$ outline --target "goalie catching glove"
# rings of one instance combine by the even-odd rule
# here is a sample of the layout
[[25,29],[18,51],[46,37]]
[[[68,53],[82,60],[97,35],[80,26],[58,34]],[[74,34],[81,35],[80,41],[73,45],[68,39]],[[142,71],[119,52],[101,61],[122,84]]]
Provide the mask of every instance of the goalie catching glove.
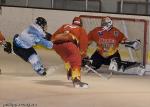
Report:
[[139,50],[141,47],[141,41],[140,40],[137,40],[133,41],[128,41],[121,44],[125,44],[125,47],[127,47],[131,48],[135,50]]
[[89,65],[90,66],[92,62],[92,60],[89,60],[91,59],[87,56],[83,58],[82,59],[82,67],[86,66],[84,65]]

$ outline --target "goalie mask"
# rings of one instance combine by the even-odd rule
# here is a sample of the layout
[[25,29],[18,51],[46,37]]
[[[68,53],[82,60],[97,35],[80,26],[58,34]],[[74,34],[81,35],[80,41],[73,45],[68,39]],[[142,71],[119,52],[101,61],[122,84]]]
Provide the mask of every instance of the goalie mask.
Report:
[[35,20],[35,23],[38,25],[45,31],[47,30],[47,22],[45,18],[41,17],[37,17]]
[[113,24],[111,18],[110,17],[107,17],[103,18],[101,22],[101,27],[104,29],[102,30],[107,30],[108,31],[112,28]]
[[75,17],[73,20],[72,24],[80,26],[82,26],[82,22],[80,18],[81,17]]

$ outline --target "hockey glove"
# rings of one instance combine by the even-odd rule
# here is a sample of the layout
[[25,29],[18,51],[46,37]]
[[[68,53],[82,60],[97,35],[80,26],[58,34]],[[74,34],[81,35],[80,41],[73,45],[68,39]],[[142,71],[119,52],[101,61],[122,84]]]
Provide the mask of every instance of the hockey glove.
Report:
[[92,62],[88,56],[87,56],[83,58],[82,61],[82,67],[86,66],[84,65],[89,65],[90,66]]
[[51,41],[51,39],[52,35],[50,33],[46,32],[44,33],[46,33],[45,38],[46,40]]
[[12,47],[11,43],[6,41],[3,45],[4,49],[4,51],[8,53],[9,55],[12,51]]
[[135,50],[139,50],[141,47],[141,41],[139,40],[134,40],[136,41],[131,41],[123,43],[125,44],[125,47],[129,47]]

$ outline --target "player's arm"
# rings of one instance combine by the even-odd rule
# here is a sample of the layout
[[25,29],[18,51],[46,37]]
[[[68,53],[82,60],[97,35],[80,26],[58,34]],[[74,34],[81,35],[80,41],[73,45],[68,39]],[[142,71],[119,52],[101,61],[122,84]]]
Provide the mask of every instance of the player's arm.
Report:
[[53,43],[52,42],[45,39],[41,37],[36,37],[34,38],[36,43],[44,46],[49,49],[51,49],[53,47]]
[[51,33],[47,32],[45,32],[46,34],[44,38],[45,39],[49,41],[51,41],[52,35]]
[[134,40],[132,41],[126,41],[123,43],[121,43],[125,45],[125,47],[128,47],[132,49],[137,50],[141,48],[141,41],[139,40]]
[[94,42],[94,32],[96,32],[94,28],[93,30],[91,30],[88,34],[88,44],[89,46],[92,42],[93,40]]
[[55,44],[59,44],[67,42],[73,42],[73,34],[72,33],[68,33],[64,32],[62,33],[56,34],[52,36],[52,42]]
[[118,38],[119,43],[123,44],[124,43],[127,41],[127,37],[121,32],[117,29],[116,33],[117,31],[119,33]]
[[135,50],[137,50],[141,48],[141,41],[139,40],[135,40],[131,41],[127,40],[127,39],[122,32],[121,34],[120,32],[120,43],[125,45],[125,47],[127,47],[131,48]]

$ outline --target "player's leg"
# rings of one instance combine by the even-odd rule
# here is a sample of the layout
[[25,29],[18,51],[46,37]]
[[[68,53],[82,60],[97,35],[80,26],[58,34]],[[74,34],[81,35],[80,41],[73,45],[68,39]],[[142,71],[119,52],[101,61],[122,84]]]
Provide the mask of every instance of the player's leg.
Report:
[[79,87],[83,88],[87,88],[88,84],[81,82],[81,72],[80,74],[81,66],[81,57],[80,52],[76,45],[75,45],[71,42],[67,42],[69,43],[58,44],[60,45],[54,45],[54,49],[61,57],[66,63],[65,64],[66,67],[65,67],[67,71],[67,77],[72,79],[72,80],[74,87],[79,88]]
[[81,81],[81,69],[80,68],[76,66],[75,68],[75,65],[72,69],[72,81],[75,88],[88,88],[88,84],[84,82]]
[[109,70],[118,71],[121,67],[122,63],[121,62],[121,58],[119,52],[117,51],[116,53],[109,57],[107,61],[109,61],[108,64],[109,62],[108,66],[109,64]]
[[30,55],[29,59],[28,57],[28,62],[31,63],[31,64],[33,68],[38,74],[42,76],[46,75],[46,70],[48,69],[44,68],[44,67],[40,60],[39,56],[37,54],[33,53],[34,54]]
[[72,76],[71,67],[70,63],[67,61],[65,63],[64,61],[65,68],[67,72],[67,79],[70,80]]
[[120,62],[122,63],[122,66],[119,72],[123,72],[129,74],[136,74],[142,76],[144,75],[145,71],[144,67],[141,63],[137,62],[124,61]]
[[40,75],[46,75],[46,70],[41,63],[41,62],[35,50],[33,49],[35,48],[31,48],[27,49],[21,48],[16,45],[15,41],[13,41],[13,49],[14,53],[25,61],[30,63],[35,71]]
[[104,60],[106,59],[102,57],[97,50],[92,54],[92,55],[90,59],[93,60],[91,62],[93,63],[91,64],[93,68],[94,70],[95,68],[95,70],[100,68],[103,63],[104,65]]
[[69,49],[68,52],[70,54],[68,58],[67,56],[67,59],[69,62],[71,66],[71,77],[73,84],[75,88],[88,88],[88,84],[84,82],[81,81],[81,57],[79,49],[75,46],[77,45],[71,44],[69,46],[70,51]]
[[61,58],[64,62],[64,64],[67,74],[67,79],[70,80],[71,78],[71,66],[68,60],[67,59],[68,55],[67,57],[66,51],[67,47],[67,43],[63,43],[61,44],[54,44],[53,48],[55,51]]
[[110,62],[109,70],[112,70],[118,72],[129,74],[133,74],[144,75],[145,71],[145,70],[142,65],[141,63],[137,62],[123,61],[122,61],[119,53],[116,53],[111,59],[111,64]]

